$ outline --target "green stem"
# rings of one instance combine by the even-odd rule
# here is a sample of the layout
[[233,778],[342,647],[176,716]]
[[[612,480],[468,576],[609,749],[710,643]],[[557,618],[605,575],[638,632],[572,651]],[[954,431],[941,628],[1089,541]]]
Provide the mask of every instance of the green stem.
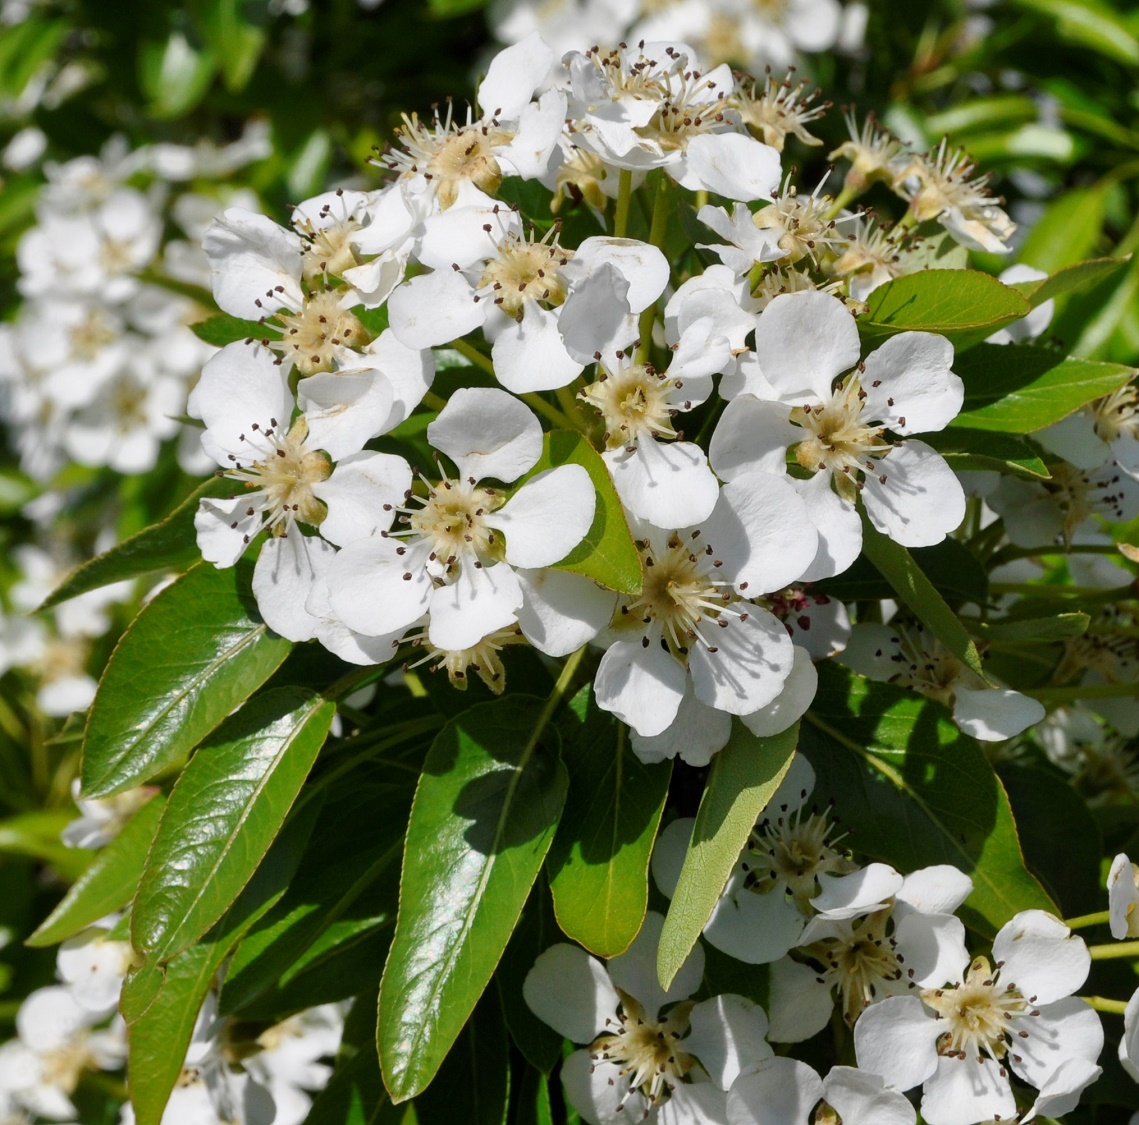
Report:
[[614,237],[621,238],[626,237],[632,188],[632,171],[628,169],[621,169],[619,173],[618,188],[614,220]]
[[447,405],[447,401],[442,397],[428,390],[422,397],[422,403],[433,410],[440,411]]
[[376,679],[380,678],[388,673],[387,663],[379,665],[375,665],[359,668],[335,681],[321,693],[322,698],[331,701],[336,701],[347,696]]
[[990,593],[1017,594],[1056,598],[1079,598],[1085,600],[1114,601],[1123,596],[1119,588],[1105,591],[1102,587],[1083,587],[1079,586],[1008,582],[1004,583],[990,583]]
[[544,416],[556,426],[560,428],[578,429],[574,421],[535,392],[528,392],[519,396],[533,409]]
[[450,342],[447,346],[458,352],[483,371],[497,378],[495,370],[491,359],[465,340],[460,338]]
[[522,756],[518,769],[524,769],[542,734],[568,693],[587,647],[583,645],[568,657],[535,725]]
[[1093,960],[1102,960],[1128,958],[1139,956],[1139,941],[1130,941],[1088,946],[1088,952]]
[[573,424],[575,429],[587,436],[592,427],[582,413],[581,404],[574,394],[570,385],[556,389],[555,394],[564,414]]
[[[649,244],[663,250],[669,215],[668,203],[671,183],[666,173],[659,171],[650,229]],[[644,363],[648,358],[652,341],[652,329],[656,314],[656,302],[641,312],[639,324],[640,345],[635,358],[637,363]]]
[[829,220],[834,219],[852,202],[863,193],[845,185],[827,212],[825,218]]
[[1025,694],[1042,702],[1053,703],[1065,703],[1087,698],[1139,697],[1139,685],[1135,684],[1094,684],[1026,689]]
[[1120,1015],[1126,1013],[1127,1001],[1115,1000],[1097,996],[1084,996],[1078,998],[1085,1001],[1089,1006],[1098,1011]]
[[1065,547],[1054,544],[1045,546],[1024,548],[1011,546],[1003,548],[993,556],[992,563],[996,565],[1017,559],[1035,557],[1058,556],[1069,554],[1118,554],[1118,545],[1112,544],[1084,544]]
[[1073,930],[1094,925],[1104,924],[1110,921],[1110,911],[1103,911],[1063,920],[1066,926]]

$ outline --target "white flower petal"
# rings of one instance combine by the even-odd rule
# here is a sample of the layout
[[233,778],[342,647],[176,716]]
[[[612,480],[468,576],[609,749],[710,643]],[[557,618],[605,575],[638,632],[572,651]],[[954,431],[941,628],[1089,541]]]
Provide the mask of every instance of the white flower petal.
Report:
[[[204,236],[202,246],[210,262],[212,287],[218,306],[225,312],[244,319],[257,319],[287,304],[297,308],[304,299],[299,282],[301,274],[301,243],[298,236],[265,216],[239,208],[228,208],[212,221]],[[276,304],[266,294],[280,286],[284,288]]]
[[695,818],[680,818],[670,823],[658,836],[652,853],[651,870],[656,884],[661,893],[671,900],[680,875],[695,823]]
[[632,731],[630,743],[635,754],[643,762],[650,764],[679,756],[690,766],[706,766],[714,754],[727,744],[731,731],[731,717],[727,713],[710,707],[698,700],[689,681],[675,719],[661,734],[647,737]]
[[662,989],[657,977],[657,958],[659,941],[664,921],[662,914],[649,911],[636,938],[627,950],[608,962],[609,975],[614,985],[641,1003],[649,1019],[655,1019],[664,1005],[686,999],[699,988],[703,976],[705,956],[702,946],[698,943],[682,964],[668,989]]
[[542,431],[539,421],[530,409],[507,392],[493,388],[461,388],[452,394],[447,405],[427,428],[428,441],[456,464],[462,477],[474,477],[476,481],[491,477],[506,483],[514,481],[538,461],[542,450]]
[[1053,1119],[1058,1119],[1075,1109],[1084,1090],[1101,1076],[1102,1068],[1085,1059],[1075,1058],[1062,1063],[1049,1077],[1041,1089],[1040,1094],[1030,1109],[1019,1121],[1024,1125],[1040,1114]]
[[527,308],[521,322],[513,322],[497,335],[492,346],[492,360],[497,378],[504,387],[517,394],[555,389],[570,384],[582,370],[583,364],[570,355],[562,339],[557,312],[533,305]]
[[395,513],[392,509],[403,504],[412,483],[412,469],[402,457],[378,452],[364,451],[341,460],[329,478],[312,486],[312,493],[326,504],[328,512],[320,527],[322,537],[339,546],[343,546],[355,539],[367,537],[391,528]]
[[993,945],[993,959],[1001,965],[1001,979],[1003,983],[1014,983],[1024,996],[1033,997],[1038,1004],[1047,1004],[1073,994],[1087,979],[1091,961],[1086,944],[1061,921],[1052,915],[1040,910],[1029,910],[1018,913],[998,932]]
[[925,443],[911,439],[895,447],[877,463],[878,474],[867,474],[862,495],[868,517],[879,531],[907,547],[930,546],[940,542],[961,523],[965,513],[965,496],[959,481],[941,456]]
[[731,619],[727,627],[713,632],[714,646],[694,645],[689,658],[689,669],[697,697],[710,706],[738,715],[748,715],[771,703],[782,690],[794,664],[794,648],[781,622],[765,610],[752,607],[746,617]]
[[410,568],[406,557],[396,554],[400,546],[398,541],[382,537],[354,540],[341,550],[330,565],[327,574],[330,610],[350,630],[370,636],[381,637],[408,626],[427,611],[433,586],[425,568],[421,564]]
[[789,1058],[778,1057],[767,1060],[757,1070],[738,1079],[728,1093],[728,1120],[731,1125],[806,1125],[810,1112],[822,1096],[822,1082],[817,1073],[805,1063]]
[[886,1087],[880,1077],[865,1072],[853,1067],[835,1066],[826,1076],[823,1086],[823,1098],[839,1114],[843,1125],[915,1125],[916,1110],[903,1095]]
[[961,980],[969,965],[964,926],[959,919],[950,914],[927,914],[911,913],[899,917],[895,915],[895,939],[899,953],[904,957],[907,971],[913,973],[913,983],[923,987],[940,987],[948,983]]
[[386,430],[394,399],[391,384],[378,371],[360,372],[321,372],[305,378],[298,387],[298,403],[304,414],[309,427],[308,448],[325,450],[333,461],[337,461],[361,451],[368,440]]
[[808,514],[818,534],[818,545],[815,558],[802,574],[801,581],[811,582],[841,574],[850,567],[861,552],[863,535],[861,520],[855,507],[842,500],[832,488],[829,474],[820,472],[805,480],[788,478],[807,506]]
[[741,1073],[748,1072],[765,1059],[772,1058],[773,1052],[766,1040],[768,1021],[762,1007],[747,998],[732,994],[723,994],[698,1003],[690,1014],[690,1032],[683,1042],[684,1049],[697,1057],[714,1082],[723,1090],[729,1089]]
[[776,296],[760,313],[755,335],[755,352],[763,375],[778,391],[783,400],[796,403],[830,399],[834,378],[858,364],[860,349],[855,319],[838,298],[821,292],[807,291]]
[[629,1080],[622,1067],[602,1059],[595,1063],[588,1051],[582,1050],[572,1053],[561,1065],[561,1077],[567,1101],[589,1125],[610,1125],[623,1119],[625,1111],[639,1110],[645,1100],[635,1093],[627,1104],[625,1098],[629,1088]]
[[1013,1021],[1010,1030],[1015,1039],[1015,1046],[1009,1057],[1010,1066],[1022,1078],[1040,1090],[1065,1062],[1072,1059],[1080,1059],[1094,1064],[1104,1045],[1104,1034],[1099,1016],[1086,1002],[1074,997],[1067,997],[1056,1002],[1039,1006],[1037,1016],[1023,1015]]
[[958,687],[955,692],[953,712],[955,724],[966,734],[983,741],[1001,741],[1020,733],[1045,718],[1045,708],[1036,700],[1010,689]]
[[665,443],[643,436],[631,451],[624,447],[607,451],[603,455],[623,504],[636,516],[658,527],[686,527],[702,522],[710,515],[718,500],[719,488],[702,449],[694,443],[682,442]]
[[769,987],[768,998],[770,1018],[769,1039],[774,1042],[801,1042],[814,1036],[827,1027],[834,1009],[830,980],[820,976],[817,970],[783,955],[771,964],[769,971]]
[[436,588],[430,598],[430,623],[428,633],[431,643],[439,649],[457,650],[473,647],[484,637],[514,622],[517,609],[522,605],[522,591],[513,569],[505,563],[479,567],[465,561],[456,581],[450,585]]
[[706,190],[735,201],[746,202],[768,197],[778,188],[781,175],[780,157],[777,150],[744,133],[700,133],[689,141],[686,151],[686,175],[678,182],[692,190]]
[[234,496],[227,499],[201,499],[194,520],[197,543],[204,559],[221,568],[233,566],[244,552],[261,525],[261,512],[266,500],[264,492]]
[[866,358],[864,371],[860,376],[861,385],[867,396],[863,403],[863,417],[882,422],[899,434],[940,431],[961,411],[964,394],[963,382],[951,370],[954,354],[952,344],[942,336],[923,332],[904,332],[890,338]]
[[895,897],[899,906],[929,914],[936,913],[953,913],[973,891],[973,881],[969,876],[951,864],[926,866],[906,876],[902,886]]
[[505,121],[516,120],[535,93],[549,81],[551,70],[557,61],[556,53],[535,30],[520,41],[498,52],[492,60],[478,90],[478,101],[485,115]]
[[614,265],[606,263],[597,267],[590,276],[574,286],[562,307],[558,323],[567,353],[583,365],[593,361],[597,353],[627,347],[637,336],[637,321],[629,306],[629,282]]
[[941,1025],[916,996],[887,997],[866,1009],[855,1024],[854,1038],[858,1067],[883,1078],[887,1084],[904,1091],[924,1082],[934,1073],[939,1058],[935,1044],[941,1032]]
[[539,955],[523,984],[523,998],[536,1016],[560,1034],[577,1043],[588,1044],[605,1029],[606,1022],[615,1016],[619,1003],[619,998],[604,965],[579,947],[562,943],[551,946]]
[[750,394],[740,394],[729,403],[718,421],[709,445],[709,459],[721,480],[730,481],[747,471],[760,470],[779,476],[786,472],[787,447],[803,439],[803,431],[788,420],[792,406],[784,403],[762,400]]
[[659,734],[669,726],[675,717],[684,694],[687,677],[684,669],[670,653],[664,651],[656,644],[643,645],[639,639],[635,641],[619,641],[610,646],[602,658],[595,679],[595,697],[599,707],[612,713],[639,733],[648,736]]
[[576,464],[566,464],[543,471],[526,482],[504,506],[483,518],[486,524],[503,532],[506,537],[505,557],[511,565],[532,568],[550,566],[564,559],[581,541],[591,526],[596,508],[596,494],[592,481],[584,467]]
[[815,696],[818,682],[818,675],[809,653],[797,644],[793,652],[793,666],[778,696],[764,708],[741,716],[741,722],[757,737],[768,737],[786,730],[806,712]]
[[445,268],[411,278],[394,289],[388,300],[390,326],[397,339],[408,348],[419,349],[434,347],[465,336],[482,325],[486,318],[486,306],[475,301],[475,291],[461,272]]
[[518,623],[528,641],[544,655],[559,657],[568,655],[593,639],[610,620],[616,605],[616,597],[613,592],[598,586],[591,580],[578,574],[550,569],[529,570],[518,568],[516,573],[523,595],[523,605],[517,612]]
[[713,911],[704,931],[705,939],[716,948],[748,964],[763,964],[773,962],[784,956],[798,941],[804,927],[805,920],[795,903],[778,891],[764,894],[751,891],[743,886],[744,873],[737,869]]
[[1016,1116],[1016,1103],[1007,1078],[1002,1076],[1000,1064],[985,1056],[969,1056],[963,1059],[956,1057],[939,1057],[935,1073],[926,1081],[920,1108],[924,1119],[930,1125],[960,1125]]
[[576,284],[608,265],[614,268],[628,284],[627,299],[630,313],[637,315],[658,299],[663,292],[670,278],[669,264],[663,253],[655,246],[638,240],[605,236],[593,236],[582,241],[566,269],[566,276]]
[[290,523],[285,537],[269,537],[264,543],[254,569],[252,586],[260,614],[271,629],[287,639],[298,642],[312,639],[316,635],[317,621],[305,608],[314,580],[326,571],[336,553],[332,545],[321,538],[304,536],[295,523]]
[[872,863],[846,875],[831,875],[824,872],[819,876],[820,894],[810,900],[811,906],[830,919],[849,919],[883,908],[901,886],[904,878],[893,868],[884,863]]

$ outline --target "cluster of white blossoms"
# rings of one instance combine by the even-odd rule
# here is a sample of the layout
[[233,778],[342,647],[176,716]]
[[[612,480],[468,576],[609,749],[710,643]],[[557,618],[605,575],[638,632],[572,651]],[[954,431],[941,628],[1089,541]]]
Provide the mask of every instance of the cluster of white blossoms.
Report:
[[[1083,1090],[1099,1076],[1103,1031],[1094,1008],[1073,996],[1091,967],[1088,948],[1061,920],[1036,909],[1017,914],[997,934],[988,955],[971,956],[957,911],[973,890],[972,879],[951,865],[931,866],[904,876],[886,864],[855,864],[826,809],[806,808],[815,776],[800,753],[758,824],[703,935],[711,945],[748,964],[768,964],[767,1009],[740,995],[723,994],[692,1002],[703,976],[704,954],[699,943],[665,992],[656,981],[656,957],[663,919],[652,912],[630,949],[603,965],[574,945],[555,945],[541,954],[525,982],[524,997],[537,1016],[582,1047],[564,1061],[561,1076],[568,1102],[592,1125],[644,1119],[766,1125],[825,1125],[912,1125],[918,1118],[906,1093],[921,1086],[921,1118],[932,1125],[959,1125],[1057,1116],[1074,1108]],[[823,1079],[805,1062],[776,1055],[769,1043],[799,1043],[826,1029],[836,1008],[852,1031],[857,1067],[836,1066]],[[653,874],[665,895],[672,894],[693,822],[678,819],[661,835],[653,859]],[[1129,864],[1125,887],[1130,910],[1139,899]]]
[[[101,1071],[120,1083],[127,1058],[127,1028],[118,1011],[121,989],[135,958],[121,918],[112,914],[62,942],[56,957],[58,983],[34,990],[21,1004],[15,1018],[17,1037],[0,1045],[0,1120],[9,1125],[29,1125],[34,1120],[80,1124],[84,1120],[73,1099],[86,1074]],[[327,1084],[343,1031],[344,1005],[327,1004],[301,1011],[278,1024],[254,1028],[219,1014],[216,991],[209,992],[198,1016],[181,1073],[162,1117],[162,1125],[301,1125],[309,1113],[313,1095]],[[110,842],[155,790],[133,789],[108,799],[78,800],[81,815],[65,828],[62,842],[77,848],[99,848]],[[127,1101],[121,1109],[120,1125],[134,1125],[134,1110]]]
[[[722,65],[702,72],[684,44],[663,42],[557,54],[535,34],[495,57],[477,93],[478,109],[405,117],[394,144],[374,159],[390,178],[378,191],[334,190],[297,205],[289,228],[245,209],[229,208],[205,232],[214,293],[221,310],[248,322],[248,334],[211,357],[187,407],[203,423],[202,446],[234,486],[230,496],[202,501],[195,526],[205,559],[230,567],[262,533],[253,586],[265,622],[292,641],[314,639],[351,663],[379,663],[417,651],[462,687],[472,673],[503,689],[502,647],[525,641],[552,658],[591,644],[602,650],[595,698],[632,728],[634,749],[646,762],[676,755],[700,765],[727,741],[732,714],[758,734],[776,734],[796,721],[815,695],[814,663],[845,644],[845,610],[829,606],[831,640],[812,645],[794,603],[815,604],[807,585],[845,572],[862,550],[862,519],[907,548],[938,544],[963,521],[967,497],[953,470],[922,436],[945,429],[963,406],[950,342],[927,332],[900,332],[861,360],[854,310],[874,285],[925,265],[917,234],[896,237],[820,190],[802,197],[780,167],[782,144],[822,111],[796,87],[769,79],[760,89]],[[917,222],[935,218],[965,244],[984,242],[973,226],[1007,234],[1009,222],[957,154],[911,155],[870,123],[858,132],[851,117],[852,139],[836,155],[849,160],[848,199],[884,176],[907,198]],[[697,217],[726,242],[705,246],[720,262],[679,279],[658,244],[625,237],[630,192],[654,172],[659,203],[678,188],[725,198],[734,210],[705,205]],[[644,581],[637,595],[605,590],[571,564],[611,519],[596,488],[607,472],[636,545]],[[616,199],[614,230],[570,240],[558,222],[539,232],[502,196],[519,181],[535,181],[597,216]],[[580,433],[601,456],[593,462],[556,463],[542,421]],[[984,697],[979,710],[998,713],[1022,698],[975,679],[930,694]],[[684,435],[683,416],[712,403],[719,417],[700,442]],[[476,382],[442,397],[432,389],[437,370]],[[1026,722],[994,724],[1002,738],[1040,717],[1031,707]],[[422,403],[437,412],[424,431],[411,416]]]
[[[201,472],[204,466],[195,438],[180,425],[188,392],[213,348],[199,340],[188,326],[206,313],[202,304],[185,293],[208,287],[209,269],[199,247],[204,228],[228,198],[253,202],[252,193],[226,188],[221,181],[234,170],[268,154],[268,137],[257,127],[226,148],[159,145],[130,150],[122,138],[112,138],[99,154],[44,165],[45,181],[36,198],[36,224],[22,236],[17,247],[18,289],[24,299],[13,322],[0,325],[0,415],[26,474],[46,484],[69,462],[136,475],[154,468],[163,443],[179,438],[181,459],[186,471]],[[195,179],[195,190],[178,190],[178,185]],[[169,238],[168,223],[178,232]]]

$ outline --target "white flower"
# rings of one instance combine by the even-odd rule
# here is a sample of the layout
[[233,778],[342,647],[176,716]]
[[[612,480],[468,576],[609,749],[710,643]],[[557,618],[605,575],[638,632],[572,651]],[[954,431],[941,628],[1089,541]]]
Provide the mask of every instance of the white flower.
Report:
[[773,1054],[765,1039],[767,1021],[761,1007],[742,997],[726,993],[698,1003],[686,1000],[700,985],[705,955],[697,944],[665,992],[656,980],[656,956],[664,917],[650,911],[630,949],[603,965],[576,946],[557,944],[541,954],[523,984],[523,995],[532,1012],[562,1035],[589,1048],[576,1051],[562,1063],[562,1078],[568,1100],[590,1125],[605,1125],[626,1120],[671,1123],[694,1121],[726,1125],[725,1092],[739,1075]]
[[1120,939],[1139,937],[1139,916],[1134,915],[1139,902],[1139,868],[1131,862],[1126,854],[1120,853],[1113,860],[1107,880],[1110,916],[1110,928],[1113,938]]
[[888,439],[887,431],[902,436],[944,428],[959,411],[963,400],[963,383],[950,369],[953,348],[942,336],[908,331],[895,335],[859,364],[860,345],[854,318],[837,298],[820,292],[800,292],[777,297],[761,312],[755,334],[756,365],[731,386],[735,396],[719,420],[710,445],[710,460],[719,477],[728,480],[753,469],[785,474],[787,448],[793,446],[797,463],[815,476],[794,483],[808,505],[821,539],[818,556],[803,578],[809,581],[842,572],[858,555],[863,534],[854,503],[859,494],[874,527],[907,547],[938,544],[964,518],[965,498],[960,484],[941,456],[921,441]]
[[[591,481],[581,465],[564,465],[542,472],[505,498],[505,490],[479,482],[490,477],[509,485],[536,464],[542,451],[542,427],[528,407],[498,389],[465,388],[457,391],[427,430],[428,441],[450,459],[459,472],[429,487],[426,497],[413,498],[407,485],[382,484],[374,490],[375,535],[349,543],[330,564],[326,578],[329,607],[337,620],[354,632],[377,638],[398,634],[429,613],[428,639],[440,649],[465,649],[515,621],[524,596],[514,567],[543,568],[561,560],[579,543],[591,525],[597,500]],[[402,526],[389,532],[397,516]]]
[[840,658],[842,663],[870,679],[899,684],[952,708],[954,722],[965,733],[982,741],[1000,741],[1020,733],[1044,718],[1045,709],[1038,701],[1011,689],[992,686],[965,665],[920,623],[891,622],[887,625],[872,623],[858,624],[853,628],[850,641]]
[[792,583],[814,553],[816,537],[802,500],[786,482],[765,472],[746,473],[721,489],[710,518],[699,526],[670,532],[633,520],[634,535],[643,564],[644,584],[641,594],[622,596],[609,629],[596,642],[608,646],[594,681],[598,706],[615,714],[642,736],[658,735],[674,722],[690,679],[695,698],[709,707],[744,716],[766,707],[781,693],[793,667],[794,650],[783,624],[750,599]]
[[[109,1015],[117,1006],[123,981],[133,962],[133,951],[128,941],[108,940],[109,929],[99,926],[90,928],[62,942],[57,954],[57,970],[61,980],[69,987],[71,995],[83,1008],[99,1016]],[[113,916],[104,925],[114,921]]]
[[878,1076],[851,1067],[835,1066],[823,1081],[808,1064],[790,1058],[776,1057],[764,1061],[752,1072],[737,1079],[728,1094],[729,1125],[808,1125],[811,1110],[821,1100],[824,1104],[817,1109],[814,1118],[817,1125],[837,1119],[844,1125],[914,1125],[917,1113],[903,1095],[886,1087]]
[[1082,470],[1095,470],[1112,462],[1131,478],[1139,479],[1139,390],[1133,381],[1106,397],[1094,401],[1059,422],[1036,433],[1032,436],[1048,450]]
[[1062,1065],[1076,1058],[1093,1064],[1104,1043],[1099,1017],[1088,1005],[1070,995],[1085,981],[1091,961],[1085,945],[1061,921],[1041,911],[1031,910],[1016,915],[997,935],[993,945],[994,968],[986,958],[977,956],[967,968],[962,960],[947,987],[927,988],[919,996],[890,997],[866,1009],[855,1028],[854,1038],[859,1067],[881,1076],[900,1091],[923,1083],[921,1112],[930,1125],[966,1125],[1017,1113],[1006,1066],[1035,1088],[1042,1090]]
[[303,1011],[261,1033],[256,1041],[261,1051],[244,1061],[245,1070],[269,1091],[276,1108],[273,1125],[302,1125],[312,1105],[311,1093],[324,1088],[332,1074],[332,1066],[319,1060],[336,1057],[343,1030],[343,1014],[337,1005],[327,1004]]
[[[1050,299],[1042,303],[1021,319],[999,330],[986,339],[988,343],[1008,344],[1032,341],[1041,335],[1051,322],[1054,310],[1054,300]],[[1016,264],[1005,269],[999,276],[999,281],[1011,287],[1020,282],[1042,281],[1048,278],[1048,273],[1023,264]]]

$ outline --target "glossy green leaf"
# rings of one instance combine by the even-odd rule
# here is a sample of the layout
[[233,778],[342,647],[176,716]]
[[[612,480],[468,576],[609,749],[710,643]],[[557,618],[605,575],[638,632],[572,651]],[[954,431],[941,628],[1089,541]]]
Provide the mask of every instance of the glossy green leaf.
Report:
[[235,341],[260,340],[265,336],[265,328],[259,322],[241,319],[228,314],[218,314],[192,324],[190,328],[201,340],[218,348]]
[[478,1004],[450,1050],[435,1079],[414,1101],[417,1125],[452,1125],[460,1121],[467,1125],[505,1125],[510,1086],[509,1041],[496,997],[489,991]]
[[305,688],[276,688],[256,697],[223,723],[192,758],[175,785],[149,854],[132,913],[131,938],[136,950],[162,962],[190,946],[222,916],[252,876],[284,822],[326,738],[336,709],[334,703]]
[[954,368],[965,384],[964,409],[950,425],[955,428],[1029,434],[1059,421],[1086,403],[1113,392],[1130,380],[1133,369],[1117,364],[1067,357],[1050,349],[1027,345],[999,345],[981,344],[957,358]]
[[799,736],[799,723],[779,735],[759,739],[736,721],[728,744],[714,757],[693,830],[693,834],[665,921],[659,944],[657,970],[661,985],[667,989],[694,947],[760,814],[770,801],[791,764]]
[[1046,466],[1037,453],[1026,443],[1010,435],[993,431],[968,429],[961,427],[949,427],[939,433],[922,434],[922,440],[941,453],[951,467],[957,470],[999,471],[1031,480],[1047,479],[1050,475]]
[[120,581],[158,570],[180,570],[201,559],[201,552],[197,546],[194,519],[201,498],[230,496],[234,490],[233,482],[220,477],[212,477],[197,488],[163,520],[121,541],[107,551],[77,566],[45,600],[39,608],[48,609],[86,592]]
[[1065,293],[1078,290],[1105,280],[1117,273],[1127,265],[1131,259],[1130,255],[1123,258],[1102,258],[1088,260],[1060,269],[1049,277],[1038,282],[1016,283],[1015,288],[1022,293],[1034,308]]
[[1025,866],[1007,796],[979,744],[953,726],[945,708],[892,685],[867,681],[830,662],[823,662],[815,701],[802,723],[800,747],[812,765],[818,779],[813,799],[821,803],[831,796],[842,822],[857,827],[857,852],[909,872],[931,864],[951,863],[971,876],[975,887],[962,912],[968,925],[991,937],[1016,912],[1037,907],[1055,913],[1055,906]]
[[148,961],[126,978],[119,1007],[128,1025],[128,1083],[138,1125],[160,1125],[166,1103],[180,1073],[197,1015],[221,965],[243,932],[279,900],[296,869],[319,812],[320,800],[313,800],[290,819],[256,873],[232,907],[204,938],[164,965]]
[[565,798],[567,779],[557,754],[558,738],[554,727],[542,728],[543,702],[516,695],[476,707],[449,722],[435,740],[425,762],[410,814],[400,893],[400,912],[381,987],[378,1034],[385,1084],[395,1102],[420,1093],[432,1079],[482,993],[501,956],[550,845]]
[[1104,223],[1105,191],[1103,187],[1068,189],[1050,204],[1039,221],[1032,226],[1018,255],[1019,261],[1051,274],[1078,263],[1094,251],[1101,238]]
[[872,344],[899,332],[913,330],[931,332],[946,336],[958,350],[975,344],[999,329],[1027,315],[1032,310],[1025,298],[990,275],[972,270],[930,269],[889,281],[872,292],[867,299],[867,311],[858,321],[860,335]]
[[595,705],[588,685],[571,704],[581,718],[573,736],[563,732],[566,743],[564,758],[569,775],[569,791],[564,812],[547,863],[555,914],[564,934],[599,956],[612,957],[624,951],[638,934],[648,906],[649,863],[672,772],[672,761],[651,765],[641,764],[628,745],[628,728]]
[[960,661],[984,679],[985,673],[978,651],[968,632],[906,548],[879,532],[864,518],[863,525],[863,550],[865,555],[888,581],[899,599],[941,642]]
[[120,640],[104,672],[86,727],[81,768],[84,796],[107,796],[146,781],[181,759],[272,674],[292,648],[292,643],[272,633],[258,615],[251,587],[252,565],[244,560],[232,569],[218,569],[203,561],[157,595],[141,612]]
[[118,835],[101,850],[51,913],[25,942],[32,946],[49,946],[64,940],[110,914],[123,908],[134,896],[145,864],[147,852],[154,837],[165,803],[165,795],[155,794],[130,820]]
[[586,469],[595,487],[597,503],[592,526],[580,544],[554,568],[579,574],[592,579],[606,588],[625,593],[639,593],[641,589],[641,569],[640,560],[621,504],[605,463],[583,435],[564,431],[553,431],[545,434],[542,457],[528,474],[526,479],[552,467],[576,463]]

